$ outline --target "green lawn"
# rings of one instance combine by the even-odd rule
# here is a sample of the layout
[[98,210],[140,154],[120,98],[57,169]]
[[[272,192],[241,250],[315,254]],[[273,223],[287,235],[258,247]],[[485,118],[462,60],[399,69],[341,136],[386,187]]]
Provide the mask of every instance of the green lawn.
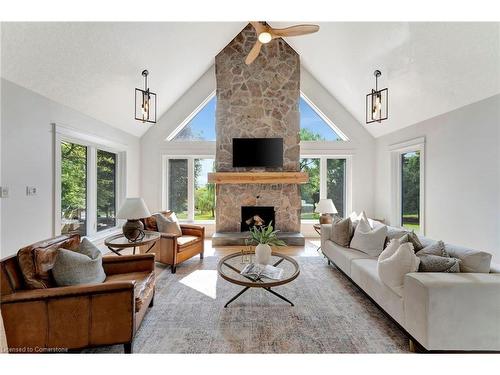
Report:
[[195,213],[195,220],[204,220],[202,221],[209,220],[214,220],[215,218],[210,212],[206,213],[202,213],[197,211]]
[[314,220],[319,219],[320,216],[319,213],[302,213],[301,215],[301,219],[306,220]]

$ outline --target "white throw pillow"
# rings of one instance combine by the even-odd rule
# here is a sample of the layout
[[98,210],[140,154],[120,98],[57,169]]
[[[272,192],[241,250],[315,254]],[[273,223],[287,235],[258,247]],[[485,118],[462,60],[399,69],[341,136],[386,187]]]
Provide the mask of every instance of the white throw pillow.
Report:
[[387,228],[385,225],[372,229],[367,219],[363,218],[362,217],[356,228],[352,239],[350,245],[351,248],[356,249],[365,253],[371,256],[378,257],[384,248],[385,240],[387,233]]
[[412,244],[408,242],[401,244],[400,245],[398,239],[393,239],[384,251],[380,254],[377,265],[378,270],[378,274],[382,282],[399,295],[402,295],[402,290],[404,283],[404,278],[407,273],[413,272],[417,272],[419,267],[420,258],[415,255]]
[[182,230],[179,223],[175,213],[171,213],[167,218],[162,213],[152,215],[156,218],[158,231],[164,233],[171,233],[182,237]]

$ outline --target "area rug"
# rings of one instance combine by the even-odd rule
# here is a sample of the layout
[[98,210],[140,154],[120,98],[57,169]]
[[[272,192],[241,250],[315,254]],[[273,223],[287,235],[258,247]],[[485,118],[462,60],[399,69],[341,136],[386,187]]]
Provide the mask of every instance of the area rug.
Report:
[[[134,341],[134,353],[387,353],[408,352],[408,341],[401,329],[393,322],[336,268],[328,265],[323,257],[297,257],[301,272],[298,278],[292,282],[274,289],[294,302],[294,307],[260,288],[251,289],[225,309],[224,304],[243,288],[225,281],[216,273],[218,257],[207,257],[202,261],[196,257],[178,266],[176,274],[171,274],[168,268],[159,274],[154,304],[145,317]],[[123,353],[123,346],[117,345],[86,350],[87,353]]]

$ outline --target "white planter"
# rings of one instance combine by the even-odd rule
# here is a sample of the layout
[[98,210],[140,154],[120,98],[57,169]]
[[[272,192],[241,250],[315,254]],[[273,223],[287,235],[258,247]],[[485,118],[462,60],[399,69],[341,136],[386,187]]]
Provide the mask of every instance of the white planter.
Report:
[[267,264],[270,262],[271,254],[272,251],[270,246],[267,244],[258,244],[256,247],[255,251],[256,257],[256,263],[263,264]]

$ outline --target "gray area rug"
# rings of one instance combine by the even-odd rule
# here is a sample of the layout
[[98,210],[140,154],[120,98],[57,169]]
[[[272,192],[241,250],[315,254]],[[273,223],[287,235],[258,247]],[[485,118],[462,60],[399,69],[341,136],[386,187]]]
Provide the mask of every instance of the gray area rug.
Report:
[[[387,353],[408,352],[408,341],[401,329],[393,322],[338,270],[331,266],[321,257],[296,257],[302,272],[296,280],[275,290],[294,302],[295,307],[289,306],[286,302],[259,288],[249,290],[227,308],[222,306],[243,288],[230,283],[217,276],[217,257],[207,257],[202,261],[195,257],[179,266],[176,274],[171,274],[168,267],[158,277],[154,307],[149,310],[136,336],[134,343],[134,353]],[[119,345],[86,350],[85,353],[123,353],[123,346]]]

